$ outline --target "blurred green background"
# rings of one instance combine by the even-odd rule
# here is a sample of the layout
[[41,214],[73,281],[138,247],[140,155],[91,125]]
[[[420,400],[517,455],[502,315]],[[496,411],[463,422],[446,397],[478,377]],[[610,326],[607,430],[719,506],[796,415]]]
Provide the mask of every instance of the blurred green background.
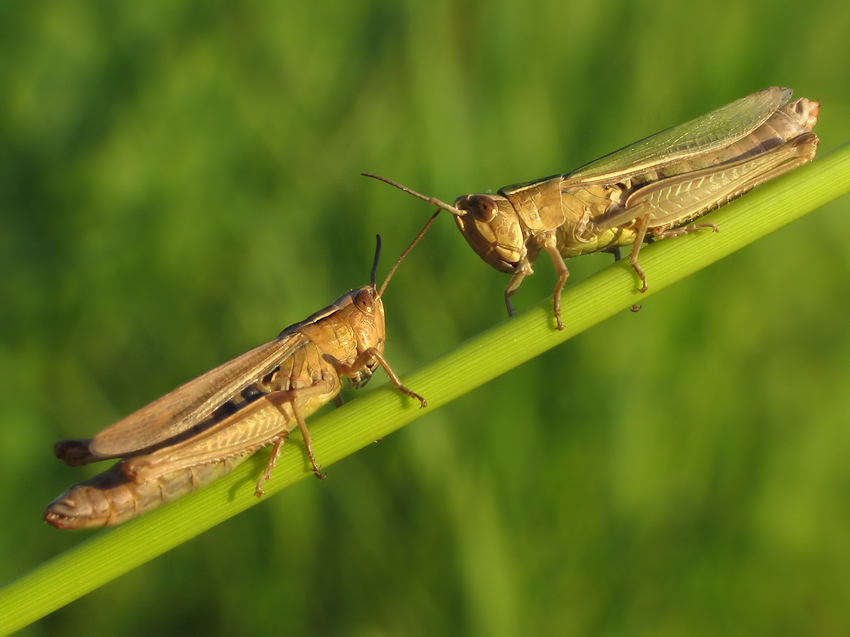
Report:
[[[90,473],[65,467],[51,455],[54,440],[91,434],[170,389],[263,341],[367,280],[377,231],[385,238],[383,274],[432,209],[358,173],[377,171],[444,200],[568,170],[614,149],[776,83],[821,102],[821,153],[850,138],[850,4],[741,0],[704,3],[528,0],[113,3],[70,1],[0,3],[0,496],[0,581],[10,580],[88,536],[57,532],[40,521],[45,503]],[[329,469],[328,481],[306,481],[47,617],[22,635],[272,634],[351,635],[846,635],[850,629],[850,247],[850,201],[846,197],[645,302],[640,314],[625,312]],[[502,292],[509,278],[483,265],[444,217],[402,267],[387,294],[389,362],[403,375],[504,318]],[[519,312],[551,293],[553,269],[545,260],[514,298]],[[575,280],[603,268],[611,259],[600,254],[570,262]]]

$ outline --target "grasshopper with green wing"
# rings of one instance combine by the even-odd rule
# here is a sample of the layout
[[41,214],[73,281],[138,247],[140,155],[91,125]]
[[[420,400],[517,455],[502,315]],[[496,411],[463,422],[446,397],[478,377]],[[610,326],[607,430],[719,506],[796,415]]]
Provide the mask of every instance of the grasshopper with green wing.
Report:
[[397,261],[379,290],[376,286],[376,273],[381,244],[379,235],[370,285],[348,292],[326,308],[282,331],[276,339],[253,349],[187,383],[98,433],[93,439],[59,441],[55,446],[55,454],[71,467],[111,458],[122,458],[108,470],[73,487],[49,504],[43,519],[59,529],[116,525],[193,491],[227,473],[259,449],[272,444],[271,456],[256,486],[256,496],[263,495],[262,484],[269,478],[290,431],[299,428],[311,467],[318,477],[324,477],[314,456],[305,418],[338,395],[345,377],[353,387],[362,387],[380,365],[398,390],[427,406],[423,397],[404,386],[384,358],[385,322],[382,295],[397,266],[427,230],[435,214]]
[[364,174],[388,183],[454,214],[458,228],[476,253],[493,268],[513,275],[504,293],[508,314],[514,315],[511,299],[543,249],[552,258],[558,277],[553,293],[554,313],[558,329],[562,329],[560,295],[569,273],[564,259],[600,251],[613,252],[618,260],[620,246],[632,245],[630,262],[641,281],[640,292],[647,291],[647,279],[637,260],[643,241],[679,236],[705,228],[719,229],[715,224],[690,222],[754,187],[813,159],[819,140],[811,130],[817,122],[819,103],[803,98],[791,101],[792,89],[771,86],[696,119],[655,134],[583,166],[570,173],[501,188],[497,194],[474,194],[458,197],[453,206],[418,193],[386,178]]

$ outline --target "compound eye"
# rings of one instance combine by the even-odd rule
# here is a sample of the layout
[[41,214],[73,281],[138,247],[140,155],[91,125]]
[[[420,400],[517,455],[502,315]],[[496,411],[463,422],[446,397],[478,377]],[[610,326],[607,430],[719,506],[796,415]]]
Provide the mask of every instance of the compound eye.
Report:
[[367,314],[371,314],[374,309],[374,297],[367,289],[361,289],[356,294],[354,298],[354,304],[360,311]]
[[475,195],[469,195],[459,198],[455,203],[455,207],[468,212],[478,221],[486,223],[490,222],[495,216],[498,210],[496,202],[490,197],[486,195],[477,194]]

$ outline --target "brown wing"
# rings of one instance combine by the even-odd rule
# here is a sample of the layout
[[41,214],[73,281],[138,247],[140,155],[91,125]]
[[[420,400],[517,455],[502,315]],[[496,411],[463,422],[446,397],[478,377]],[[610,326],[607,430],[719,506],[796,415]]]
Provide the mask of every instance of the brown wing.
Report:
[[95,436],[89,447],[92,454],[101,458],[118,457],[158,444],[185,431],[209,417],[215,410],[270,372],[308,340],[300,331],[286,330],[274,340],[257,347],[184,384],[123,419],[105,428]]

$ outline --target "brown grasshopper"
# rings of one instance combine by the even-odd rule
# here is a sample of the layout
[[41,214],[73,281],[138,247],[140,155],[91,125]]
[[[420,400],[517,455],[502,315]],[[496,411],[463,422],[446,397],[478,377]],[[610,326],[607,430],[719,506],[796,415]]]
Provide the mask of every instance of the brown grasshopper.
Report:
[[619,246],[632,245],[630,262],[641,281],[640,292],[647,291],[646,277],[637,260],[643,241],[684,235],[707,227],[718,231],[716,224],[690,222],[758,185],[812,160],[819,140],[811,130],[816,123],[820,103],[801,98],[790,102],[791,88],[773,87],[743,98],[696,119],[655,134],[583,166],[570,173],[505,187],[496,194],[461,195],[451,206],[435,198],[427,197],[388,179],[366,173],[454,214],[458,228],[474,251],[488,264],[513,276],[504,293],[509,316],[514,314],[511,298],[525,277],[533,273],[532,266],[542,249],[553,259],[558,278],[553,294],[554,312],[558,329],[563,329],[560,313],[560,295],[569,273],[564,259],[600,251],[612,252],[619,259]]
[[263,496],[262,485],[270,476],[287,436],[297,426],[302,435],[307,456],[316,476],[324,477],[314,455],[305,419],[329,401],[338,397],[344,377],[355,387],[362,387],[380,365],[398,390],[426,405],[425,399],[403,385],[384,358],[385,320],[381,297],[397,267],[426,231],[436,213],[397,261],[379,290],[376,286],[376,273],[381,245],[379,235],[370,284],[344,294],[330,306],[283,330],[276,339],[253,349],[183,385],[98,433],[93,439],[59,441],[55,446],[55,454],[71,467],[105,459],[122,458],[110,469],[69,489],[48,505],[43,519],[58,529],[116,525],[200,488],[227,473],[263,446],[272,445],[271,456],[256,486],[256,496]]

